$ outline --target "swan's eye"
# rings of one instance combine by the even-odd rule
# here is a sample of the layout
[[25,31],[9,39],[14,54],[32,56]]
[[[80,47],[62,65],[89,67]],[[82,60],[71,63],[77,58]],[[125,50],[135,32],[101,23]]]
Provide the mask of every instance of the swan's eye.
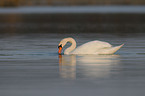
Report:
[[61,47],[62,49],[62,44],[57,47],[60,48]]

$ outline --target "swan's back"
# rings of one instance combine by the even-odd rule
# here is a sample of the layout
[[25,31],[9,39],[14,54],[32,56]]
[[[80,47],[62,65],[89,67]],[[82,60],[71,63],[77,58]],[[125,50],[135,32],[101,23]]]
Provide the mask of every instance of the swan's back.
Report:
[[96,41],[91,41],[84,44],[78,47],[73,51],[72,50],[71,54],[97,54],[98,50],[105,48],[110,48],[111,46],[112,45],[106,42],[95,40]]

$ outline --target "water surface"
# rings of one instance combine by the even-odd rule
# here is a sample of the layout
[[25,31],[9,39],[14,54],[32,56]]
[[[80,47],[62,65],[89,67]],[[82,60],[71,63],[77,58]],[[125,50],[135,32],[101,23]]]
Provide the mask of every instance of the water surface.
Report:
[[135,5],[127,6],[123,5],[121,6],[115,5],[113,6],[41,6],[33,7],[35,6],[31,7],[25,6],[24,7],[8,8],[0,8],[0,13],[7,13],[5,14],[9,13],[7,14],[12,13],[22,13],[20,14],[24,13],[27,14],[38,13],[40,14],[45,13],[49,13],[53,14],[60,13],[60,14],[65,13],[138,13],[136,14],[141,13],[145,13],[145,6],[136,6],[138,5],[134,6]]
[[[144,92],[145,86],[145,66],[144,62],[145,54],[144,47],[145,49],[145,43],[144,34],[139,33],[135,35],[121,36],[109,34],[91,33],[87,34],[89,33],[72,34],[67,33],[63,34],[49,33],[42,34],[38,33],[36,34],[19,34],[10,36],[6,35],[1,35],[0,42],[0,86],[0,94],[4,96],[37,96],[43,95],[44,96],[53,95],[57,95],[64,96],[65,94],[69,94],[69,96],[79,95],[80,96],[88,96],[89,94],[93,95],[110,96],[122,95],[127,96],[132,96],[141,95],[145,94]],[[125,43],[124,47],[119,50],[116,54],[112,55],[57,55],[57,45],[61,39],[65,37],[69,37],[70,36],[74,37],[79,45],[92,40],[100,40],[109,42],[113,45],[119,45]]]

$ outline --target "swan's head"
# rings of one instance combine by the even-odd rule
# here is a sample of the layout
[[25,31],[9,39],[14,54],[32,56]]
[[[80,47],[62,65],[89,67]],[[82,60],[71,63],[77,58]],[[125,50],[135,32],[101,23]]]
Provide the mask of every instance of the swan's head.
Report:
[[76,45],[76,42],[73,38],[70,37],[62,39],[58,45],[59,50],[58,53],[61,54],[62,49],[66,44],[68,42],[73,44],[68,48],[66,49],[64,53],[67,54],[74,49],[75,49]]
[[58,53],[59,54],[61,54],[62,48],[66,45],[67,41],[67,38],[66,38],[62,40],[61,40],[59,44],[58,45],[58,50],[59,48]]
[[59,45],[58,46],[58,50],[59,48],[58,53],[59,54],[61,54],[62,48],[62,44],[61,44]]

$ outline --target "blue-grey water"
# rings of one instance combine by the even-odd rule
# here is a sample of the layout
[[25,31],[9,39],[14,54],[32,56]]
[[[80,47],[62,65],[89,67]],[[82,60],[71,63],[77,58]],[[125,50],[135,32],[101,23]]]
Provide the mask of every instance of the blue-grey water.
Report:
[[120,6],[117,5],[113,5],[115,6],[44,6],[30,7],[26,6],[13,8],[0,8],[0,13],[25,13],[25,14],[36,13],[42,14],[43,13],[54,13],[52,14],[59,13],[145,13],[145,6],[141,5],[143,6],[132,5],[128,6],[123,5],[125,6],[122,5]]
[[[139,14],[131,13],[125,14],[119,13],[115,13],[111,14],[107,13],[103,14],[98,13],[76,14],[72,13],[54,14],[47,14],[49,13],[41,14],[38,11],[38,14],[24,14],[23,12],[18,14],[9,12],[4,14],[1,10],[0,17],[0,96],[66,96],[64,95],[73,96],[139,96],[144,96],[145,94],[145,37],[145,13],[137,13]],[[112,55],[58,55],[57,52],[58,51],[57,46],[61,39],[66,37],[73,37],[76,41],[78,46],[89,41],[94,40],[99,40],[108,42],[114,46],[119,45],[123,43],[126,44],[118,51]],[[65,48],[71,45],[69,44]]]
[[[125,37],[110,34],[88,33],[81,33],[77,35],[76,34],[62,33],[64,34],[48,33],[43,34],[23,34],[11,36],[5,36],[0,38],[0,92],[1,96],[41,96],[39,95],[48,96],[58,96],[56,95],[62,96],[66,95],[73,96],[75,95],[80,96],[96,95],[101,96],[131,96],[144,95],[145,83],[145,38],[145,34],[137,34],[134,36],[123,36]],[[116,54],[112,55],[63,55],[59,56],[56,51],[58,51],[57,46],[60,40],[65,37],[69,37],[70,36],[74,37],[79,45],[92,40],[100,40],[109,42],[113,45],[119,45],[125,42],[125,44]]]

